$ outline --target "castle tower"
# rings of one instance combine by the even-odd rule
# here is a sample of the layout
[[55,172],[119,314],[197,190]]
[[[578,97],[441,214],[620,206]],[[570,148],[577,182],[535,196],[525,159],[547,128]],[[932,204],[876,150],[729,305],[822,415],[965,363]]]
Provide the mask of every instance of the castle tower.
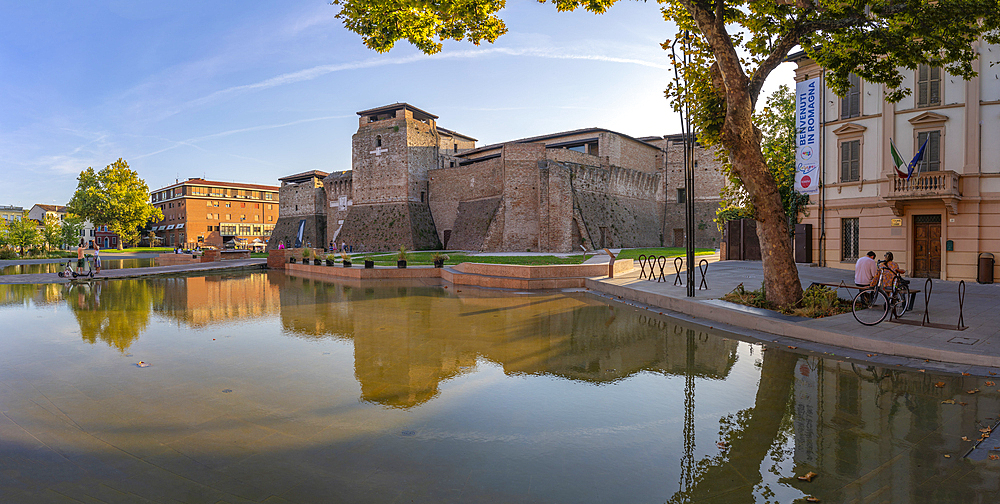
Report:
[[436,128],[436,116],[405,103],[398,103],[359,112],[359,128],[352,138],[352,182],[353,202],[339,234],[339,240],[354,246],[356,250],[393,250],[402,246],[410,250],[434,249],[441,248],[428,202],[428,170],[438,166],[440,137]]

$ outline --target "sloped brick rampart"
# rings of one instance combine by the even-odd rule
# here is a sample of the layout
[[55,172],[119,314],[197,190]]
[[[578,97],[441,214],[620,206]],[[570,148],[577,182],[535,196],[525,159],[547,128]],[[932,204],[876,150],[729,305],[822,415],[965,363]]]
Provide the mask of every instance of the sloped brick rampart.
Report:
[[397,250],[402,246],[409,250],[418,250],[441,249],[429,207],[425,204],[411,202],[407,203],[372,205],[355,205],[351,207],[338,238],[340,242],[353,246],[355,251],[382,251]]
[[496,215],[501,200],[500,196],[472,201],[464,201],[459,203],[454,230],[448,245],[449,249],[481,251],[490,225]]

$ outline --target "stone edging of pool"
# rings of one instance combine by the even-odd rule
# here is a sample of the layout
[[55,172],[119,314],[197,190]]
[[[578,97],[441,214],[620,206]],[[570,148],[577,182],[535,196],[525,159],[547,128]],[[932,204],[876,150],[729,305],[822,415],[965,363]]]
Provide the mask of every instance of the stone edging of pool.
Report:
[[[443,268],[421,266],[404,268],[380,267],[368,269],[358,266],[351,267],[312,265],[297,263],[284,263],[279,266],[288,272],[301,272],[334,278],[367,279],[440,278],[453,284],[492,288],[531,290],[539,290],[573,288],[583,288],[588,278],[596,277],[607,277],[609,272],[609,264],[548,265],[536,266],[472,263],[464,263]],[[634,270],[634,262],[630,259],[614,261],[614,274],[623,274]],[[278,266],[272,262],[268,265],[273,269]]]
[[586,289],[616,298],[636,302],[705,320],[810,342],[873,353],[975,366],[1000,367],[1000,357],[928,347],[897,341],[889,341],[831,331],[820,328],[803,326],[800,321],[812,320],[797,317],[779,316],[766,316],[746,310],[741,306],[714,299],[695,299],[668,296],[629,288],[604,282],[599,278],[590,278],[585,283]]

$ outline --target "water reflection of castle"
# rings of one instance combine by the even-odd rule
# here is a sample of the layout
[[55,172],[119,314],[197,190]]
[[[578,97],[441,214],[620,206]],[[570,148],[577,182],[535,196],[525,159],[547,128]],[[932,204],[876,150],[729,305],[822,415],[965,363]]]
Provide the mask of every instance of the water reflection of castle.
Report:
[[735,361],[736,341],[696,334],[693,366],[689,366],[687,339],[670,336],[676,331],[685,336],[687,330],[666,321],[641,315],[617,317],[620,309],[584,296],[548,295],[517,296],[479,292],[472,296],[453,295],[439,287],[402,286],[374,289],[293,277],[283,277],[289,288],[282,288],[282,324],[288,332],[307,338],[336,336],[353,340],[355,355],[355,372],[365,400],[395,407],[410,407],[425,402],[437,394],[439,383],[473,367],[479,357],[500,364],[507,374],[545,374],[598,383],[610,382],[644,371],[675,374],[690,370],[698,376],[709,378],[725,378]]

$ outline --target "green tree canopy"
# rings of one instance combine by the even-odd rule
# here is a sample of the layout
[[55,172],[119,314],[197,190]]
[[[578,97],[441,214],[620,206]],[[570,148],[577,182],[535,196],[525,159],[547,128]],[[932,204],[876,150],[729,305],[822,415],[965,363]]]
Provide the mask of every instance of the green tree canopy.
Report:
[[50,215],[45,217],[42,229],[40,233],[42,241],[48,249],[57,248],[61,248],[62,242],[63,244],[62,224],[59,218]]
[[[829,72],[828,83],[841,95],[849,88],[849,74],[853,72],[869,82],[885,84],[889,89],[885,99],[896,102],[911,91],[902,87],[904,76],[922,64],[944,67],[953,74],[965,78],[973,76],[977,41],[1000,42],[1000,4],[995,0],[677,0],[658,0],[661,15],[679,28],[676,36],[686,57],[675,62],[687,85],[666,87],[676,109],[688,105],[702,145],[723,147],[728,155],[734,173],[740,178],[756,211],[767,293],[770,300],[782,305],[796,302],[803,295],[788,238],[788,226],[777,181],[768,166],[761,148],[761,132],[752,114],[766,78],[797,46]],[[439,52],[443,40],[494,41],[507,30],[497,15],[506,3],[501,0],[332,0],[345,27],[361,35],[365,45],[379,52],[389,51],[398,40],[407,40],[426,53]],[[602,14],[619,0],[551,0],[559,11],[586,10]]]
[[[809,203],[809,196],[794,191],[796,142],[795,135],[795,96],[787,85],[782,85],[768,97],[765,107],[756,113],[757,123],[762,133],[762,152],[769,170],[776,181],[788,222],[790,233],[798,220],[798,216]],[[721,191],[722,204],[717,211],[716,221],[721,229],[725,221],[743,218],[755,218],[756,211],[740,178],[735,174],[727,160],[723,159],[723,171],[729,182]]]
[[81,231],[83,228],[83,219],[75,214],[67,214],[62,223],[61,230],[61,238],[64,245],[74,247],[78,244],[81,237]]
[[78,187],[68,206],[69,211],[97,225],[107,225],[110,230],[119,236],[119,249],[126,243],[135,243],[139,236],[139,229],[152,220],[159,220],[163,218],[162,211],[149,203],[149,190],[147,184],[130,168],[125,160],[120,159],[98,172],[89,167],[81,173],[78,179]]
[[26,211],[21,219],[13,220],[9,221],[7,225],[7,238],[9,245],[19,249],[19,253],[23,256],[25,248],[30,248],[41,244],[41,236],[38,230],[37,222],[28,218]]

